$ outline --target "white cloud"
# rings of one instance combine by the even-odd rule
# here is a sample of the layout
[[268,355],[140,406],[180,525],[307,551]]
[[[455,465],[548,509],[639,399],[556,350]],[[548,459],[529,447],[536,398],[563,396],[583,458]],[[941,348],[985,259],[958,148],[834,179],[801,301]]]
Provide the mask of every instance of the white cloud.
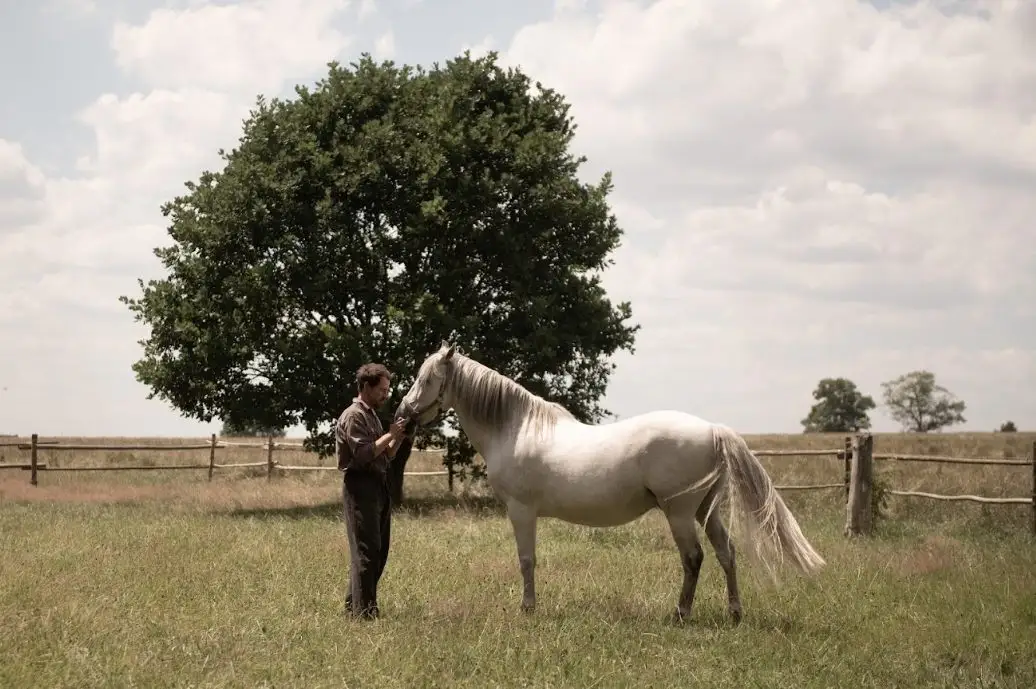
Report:
[[377,13],[377,6],[374,0],[361,0],[358,10],[358,19],[363,20]]
[[28,161],[21,146],[16,143],[0,139],[0,234],[7,228],[33,224],[45,211],[44,196],[45,178],[41,171]]
[[98,9],[97,4],[95,0],[47,0],[42,6],[42,11],[48,15],[55,16],[65,19],[72,18],[78,18],[93,15]]
[[[0,141],[0,295],[0,319],[7,333],[1,346],[0,382],[6,389],[0,400],[5,431],[56,433],[187,432],[198,425],[181,420],[159,402],[145,403],[146,389],[134,382],[130,366],[141,354],[137,341],[143,334],[118,296],[137,294],[136,279],[158,277],[159,265],[152,248],[169,243],[159,206],[184,190],[182,183],[220,165],[217,149],[233,147],[256,94],[275,95],[285,87],[323,75],[328,61],[338,58],[350,39],[332,25],[348,5],[344,0],[259,0],[235,5],[191,2],[181,9],[157,9],[141,24],[115,23],[111,43],[117,66],[142,82],[144,89],[123,95],[103,93],[73,116],[94,133],[90,154],[80,157],[74,174],[45,178],[16,144]],[[140,420],[150,426],[135,428],[122,418]],[[62,403],[55,402],[55,390],[62,390]]]
[[471,57],[477,59],[487,55],[489,51],[495,49],[495,41],[492,35],[487,35],[482,40],[477,43],[473,44],[466,42],[461,45],[461,52],[470,51]]
[[372,55],[376,60],[389,60],[395,57],[396,50],[395,45],[395,40],[393,32],[389,30],[380,35],[375,42],[374,49]]
[[[881,382],[913,368],[930,367],[941,381],[967,400],[977,428],[991,428],[1000,417],[1027,418],[1036,414],[1036,398],[1023,381],[1036,362],[1036,308],[1028,297],[1036,290],[1036,200],[1029,191],[1036,177],[1036,7],[1030,3],[973,2],[970,13],[936,2],[898,3],[884,11],[863,2],[749,1],[741,3],[615,2],[561,3],[553,18],[518,31],[503,57],[567,94],[579,127],[576,146],[590,157],[589,175],[612,168],[616,183],[616,212],[628,232],[607,283],[614,298],[630,298],[641,329],[636,357],[623,359],[609,395],[610,407],[626,415],[657,406],[676,406],[753,430],[796,430],[818,377],[847,374],[878,398]],[[878,428],[895,428],[879,410],[874,419]]]
[[117,22],[111,38],[117,64],[127,73],[141,77],[152,87],[170,89],[211,89],[232,93],[245,92],[250,99],[256,93],[278,89],[285,80],[301,80],[310,76],[315,66],[321,66],[338,54],[347,44],[348,38],[329,24],[349,6],[347,0],[252,0],[246,3],[230,5],[207,3],[180,10],[156,9],[145,24],[137,26]]
[[79,169],[94,179],[104,180],[120,187],[167,195],[172,189],[156,189],[156,185],[175,185],[181,189],[182,181],[197,175],[199,164],[213,162],[219,146],[230,147],[235,144],[242,120],[248,113],[250,103],[243,98],[236,99],[220,92],[196,89],[168,90],[158,89],[122,97],[106,93],[83,111],[79,119],[92,128],[95,138],[95,154],[80,160]]
[[[167,241],[158,205],[183,191],[183,182],[219,165],[216,149],[233,147],[255,95],[310,81],[354,42],[339,26],[378,15],[387,24],[365,32],[360,49],[395,58],[408,21],[421,22],[417,49],[439,61],[461,44],[479,55],[500,44],[505,61],[522,65],[532,78],[565,92],[579,126],[575,147],[589,156],[588,176],[613,169],[617,188],[612,204],[627,234],[606,281],[613,299],[632,299],[639,332],[636,356],[622,356],[605,405],[625,415],[665,406],[687,409],[747,431],[797,430],[819,377],[846,374],[878,400],[882,381],[923,366],[968,402],[969,428],[990,429],[1007,419],[1036,418],[1036,397],[1027,384],[1036,372],[1036,224],[1036,3],[1005,0],[896,2],[886,9],[854,0],[712,3],[672,0],[556,0],[553,15],[525,28],[466,14],[460,43],[454,10],[443,10],[434,26],[411,10],[415,2],[258,0],[240,3],[192,1],[152,12],[140,24],[116,23],[110,35],[114,63],[138,85],[135,93],[102,91],[75,116],[95,137],[76,170],[45,177],[18,143],[0,140],[0,320],[7,334],[0,346],[0,418],[17,432],[114,433],[201,431],[155,403],[147,404],[129,369],[142,335],[116,298],[159,270],[150,249]],[[880,411],[874,417],[878,428],[895,428]]]
[[[648,5],[618,1],[604,3],[600,13],[566,11],[554,20],[522,29],[514,38],[508,55],[569,95],[594,157],[614,161],[617,151],[638,167],[623,170],[630,179],[678,176],[709,195],[731,188],[741,191],[791,165],[813,164],[843,179],[849,170],[861,184],[902,182],[905,172],[916,182],[918,173],[944,175],[947,167],[1009,165],[1031,172],[1036,162],[1030,113],[1036,79],[1036,44],[1022,40],[1028,5],[996,10],[993,3],[984,3],[995,12],[992,22],[964,16],[944,16],[926,2],[880,12],[866,3],[840,0],[820,4],[798,0],[776,3],[754,0],[738,3],[691,3],[663,0]],[[948,174],[971,176],[976,170],[959,169]]]

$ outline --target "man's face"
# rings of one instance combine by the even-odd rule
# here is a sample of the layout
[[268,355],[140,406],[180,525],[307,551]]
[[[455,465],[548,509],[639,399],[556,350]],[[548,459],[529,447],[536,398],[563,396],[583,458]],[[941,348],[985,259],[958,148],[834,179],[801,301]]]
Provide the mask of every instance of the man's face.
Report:
[[389,396],[390,392],[390,386],[389,381],[386,377],[381,377],[376,385],[366,387],[368,398],[368,403],[375,408],[379,408],[385,403]]

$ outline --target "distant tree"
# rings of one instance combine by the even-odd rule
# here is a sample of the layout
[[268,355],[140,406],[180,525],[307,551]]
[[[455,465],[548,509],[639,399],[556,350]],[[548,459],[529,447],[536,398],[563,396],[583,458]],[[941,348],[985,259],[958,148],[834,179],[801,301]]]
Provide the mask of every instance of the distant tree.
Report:
[[240,437],[257,436],[266,437],[270,436],[277,437],[282,437],[286,434],[285,429],[266,426],[259,424],[247,422],[241,423],[236,423],[225,420],[220,432],[220,436]]
[[907,373],[893,380],[882,383],[884,402],[894,420],[900,423],[906,432],[925,433],[966,421],[963,415],[966,405],[941,385],[936,384],[934,374],[924,369]]
[[867,412],[876,406],[873,398],[860,392],[855,383],[847,378],[822,378],[813,392],[814,399],[819,400],[811,408],[807,417],[801,421],[805,433],[832,432],[852,432],[869,429],[871,424]]
[[1010,420],[1008,420],[1000,426],[999,432],[1017,432],[1016,426],[1014,422]]

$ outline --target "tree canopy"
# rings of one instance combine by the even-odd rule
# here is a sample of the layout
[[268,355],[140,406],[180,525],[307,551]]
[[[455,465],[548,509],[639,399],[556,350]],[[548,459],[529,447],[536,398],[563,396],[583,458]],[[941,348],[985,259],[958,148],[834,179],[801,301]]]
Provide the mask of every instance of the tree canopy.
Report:
[[[186,183],[187,192],[162,206],[172,244],[154,250],[169,275],[140,285],[141,295],[121,300],[150,331],[134,369],[136,378],[191,419],[233,418],[238,423],[280,429],[301,423],[308,431],[307,445],[326,455],[334,445],[327,427],[355,395],[354,372],[366,361],[384,362],[396,376],[388,408],[394,408],[421,361],[445,339],[591,423],[608,415],[600,403],[613,368],[609,357],[619,349],[633,350],[635,331],[629,303],[611,303],[599,280],[623,234],[609,208],[610,174],[589,185],[576,176],[585,159],[568,152],[576,128],[562,94],[535,84],[520,71],[498,67],[495,53],[476,60],[467,54],[429,69],[375,62],[367,55],[349,68],[331,62],[327,76],[311,88],[299,86],[293,99],[257,99],[236,149],[220,152],[224,166]],[[446,464],[466,464],[474,453],[464,436],[447,438]],[[444,440],[435,432],[418,444]]]
[[813,392],[813,398],[818,400],[811,408],[807,417],[801,421],[805,433],[832,432],[854,432],[868,429],[872,426],[867,412],[876,406],[873,398],[860,392],[854,382],[847,378],[822,378]]
[[934,374],[926,370],[919,370],[904,374],[893,380],[882,383],[884,401],[892,418],[902,425],[905,431],[912,432],[925,433],[965,421],[963,414],[966,407],[965,403],[957,398],[944,387],[936,383]]

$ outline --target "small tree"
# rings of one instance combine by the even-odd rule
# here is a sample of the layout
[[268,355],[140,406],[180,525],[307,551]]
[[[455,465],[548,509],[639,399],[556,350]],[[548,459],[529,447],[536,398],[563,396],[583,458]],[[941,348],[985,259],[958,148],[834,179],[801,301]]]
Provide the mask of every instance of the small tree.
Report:
[[852,432],[869,429],[871,424],[867,412],[877,406],[872,398],[859,392],[855,383],[845,378],[825,378],[820,380],[812,395],[818,402],[812,406],[807,417],[801,421],[805,433],[828,432]]
[[1000,426],[999,431],[1002,432],[1018,432],[1014,421],[1008,420]]
[[951,425],[966,422],[963,413],[966,407],[965,403],[957,398],[945,388],[936,384],[934,374],[924,369],[907,373],[893,380],[882,383],[884,402],[892,418],[901,424],[905,431],[923,433],[944,428]]

